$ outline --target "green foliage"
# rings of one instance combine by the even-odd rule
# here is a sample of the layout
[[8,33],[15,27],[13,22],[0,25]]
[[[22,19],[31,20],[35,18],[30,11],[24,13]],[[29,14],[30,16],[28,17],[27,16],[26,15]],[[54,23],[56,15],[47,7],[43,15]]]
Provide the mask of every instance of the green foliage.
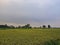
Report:
[[46,28],[45,24],[44,26],[43,24],[43,28]]
[[31,25],[29,24],[26,25],[21,27],[27,29],[28,27],[28,29],[33,27],[29,26]]
[[49,26],[48,24],[48,28],[51,28],[50,24]]
[[43,44],[45,45],[60,45],[60,39],[55,39],[57,40],[53,40],[47,41]]

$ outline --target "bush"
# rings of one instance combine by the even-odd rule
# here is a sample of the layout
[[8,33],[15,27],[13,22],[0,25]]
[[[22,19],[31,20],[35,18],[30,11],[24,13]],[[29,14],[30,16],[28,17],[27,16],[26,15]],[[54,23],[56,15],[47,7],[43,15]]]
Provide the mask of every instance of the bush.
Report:
[[43,44],[45,45],[60,45],[60,39],[56,39],[58,40],[53,40],[47,41]]

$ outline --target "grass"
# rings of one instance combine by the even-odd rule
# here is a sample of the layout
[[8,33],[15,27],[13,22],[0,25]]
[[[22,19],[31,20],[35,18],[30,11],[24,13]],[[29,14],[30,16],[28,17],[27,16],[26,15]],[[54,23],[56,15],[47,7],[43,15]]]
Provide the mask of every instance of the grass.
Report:
[[[57,39],[60,39],[60,29],[5,29],[5,30],[4,29],[0,29],[0,45],[53,45],[53,44],[51,44],[52,43],[52,40],[55,43],[55,42],[58,42],[56,43],[57,45],[60,45],[60,40],[59,41],[56,41]],[[57,44],[58,43],[58,44]],[[55,44],[54,45],[55,45]]]

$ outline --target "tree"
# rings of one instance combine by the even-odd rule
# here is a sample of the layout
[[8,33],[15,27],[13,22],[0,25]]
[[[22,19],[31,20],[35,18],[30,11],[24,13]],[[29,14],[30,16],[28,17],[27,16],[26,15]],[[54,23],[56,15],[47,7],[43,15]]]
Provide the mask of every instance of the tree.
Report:
[[43,24],[43,28],[46,28],[45,24],[44,26]]
[[27,24],[27,25],[21,27],[24,28],[33,28],[29,25],[31,24]]
[[41,26],[40,27],[41,29]]
[[30,26],[30,24],[25,25],[26,28],[29,28]]
[[10,28],[15,28],[15,26],[11,25]]
[[21,26],[16,27],[19,28],[21,28]]
[[0,25],[0,28],[8,28],[10,27],[6,24],[4,25]]
[[48,24],[48,28],[51,28],[50,24],[49,26]]

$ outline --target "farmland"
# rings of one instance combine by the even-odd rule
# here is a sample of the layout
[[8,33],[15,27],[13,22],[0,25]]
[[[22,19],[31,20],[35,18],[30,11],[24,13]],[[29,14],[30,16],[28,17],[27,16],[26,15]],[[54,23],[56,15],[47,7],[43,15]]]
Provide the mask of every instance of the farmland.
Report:
[[[45,45],[43,44],[47,41],[53,40],[57,40],[58,39],[59,41],[60,37],[60,29],[0,29],[0,45]],[[60,40],[59,43],[58,45],[60,45]]]

